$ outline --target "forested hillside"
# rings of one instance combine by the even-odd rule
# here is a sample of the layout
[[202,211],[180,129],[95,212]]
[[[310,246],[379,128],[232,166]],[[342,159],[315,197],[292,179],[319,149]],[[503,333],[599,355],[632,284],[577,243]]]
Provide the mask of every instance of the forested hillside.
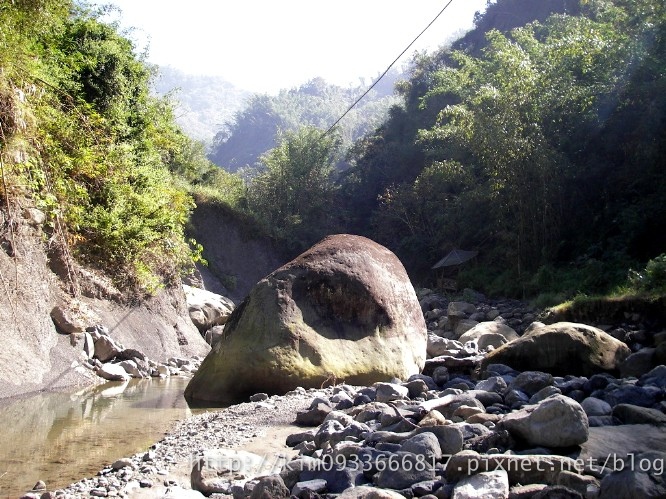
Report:
[[162,97],[169,97],[175,104],[174,112],[176,121],[186,134],[193,139],[202,141],[209,147],[221,126],[233,119],[234,114],[244,107],[251,94],[236,87],[219,76],[195,75],[190,75],[169,66],[160,66],[153,84],[155,92]]
[[453,248],[479,251],[477,259],[458,276],[459,283],[489,292],[527,297],[545,291],[562,298],[577,293],[607,291],[626,282],[629,273],[636,285],[647,274],[629,270],[642,268],[653,258],[652,269],[664,269],[658,257],[665,252],[666,186],[666,82],[665,37],[666,9],[661,1],[600,0],[539,2],[500,0],[476,19],[477,28],[448,49],[415,58],[410,76],[396,87],[402,103],[391,108],[387,121],[357,141],[347,157],[350,167],[340,174],[332,168],[340,152],[339,142],[306,129],[286,135],[263,160],[264,172],[248,184],[243,206],[256,215],[273,234],[295,249],[306,247],[325,233],[344,231],[367,235],[397,252],[417,282],[434,284],[435,276],[430,267]]
[[[358,144],[353,166],[342,181],[343,203],[354,214],[350,226],[394,248],[419,275],[425,275],[429,267],[452,247],[479,250],[479,265],[467,279],[476,286],[517,294],[534,292],[543,288],[582,291],[605,289],[626,279],[627,268],[642,265],[666,250],[666,234],[657,228],[666,220],[666,206],[662,194],[666,186],[666,78],[666,9],[662,1],[587,1],[575,9],[569,1],[567,11],[580,12],[579,16],[557,14],[506,33],[491,29],[485,33],[486,45],[480,50],[438,52],[418,62],[409,81],[401,87],[405,107],[395,108],[386,124]],[[485,30],[490,27],[486,19],[510,17],[511,11],[525,20],[531,2],[499,1],[477,23]],[[558,9],[566,2],[552,2]]]
[[[316,78],[296,88],[282,91],[276,96],[257,94],[251,97],[245,107],[237,112],[216,135],[209,157],[213,162],[229,171],[236,171],[240,168],[255,166],[260,156],[276,146],[279,132],[295,131],[301,126],[313,126],[324,130],[331,126],[366,89],[359,87],[344,88],[326,83],[322,78]],[[348,149],[352,143],[376,127],[386,118],[389,107],[397,103],[397,99],[393,95],[393,85],[401,75],[398,71],[392,70],[340,124],[339,131],[343,149]]]
[[98,22],[100,12],[89,11],[74,2],[59,0],[23,0],[3,3],[0,9],[0,165],[2,172],[0,235],[4,252],[16,257],[15,231],[25,209],[36,209],[36,220],[43,220],[49,237],[48,246],[52,262],[61,262],[75,294],[77,284],[71,267],[72,258],[100,269],[121,288],[142,293],[156,289],[172,280],[197,257],[197,250],[186,242],[184,228],[193,203],[186,184],[213,170],[204,155],[203,148],[184,135],[175,122],[170,101],[150,96],[150,83],[155,71],[136,56],[130,41],[121,35],[115,26]]
[[432,265],[454,247],[479,252],[476,260],[463,268],[457,282],[493,294],[528,296],[547,292],[559,297],[609,290],[626,283],[645,290],[648,281],[666,289],[666,234],[662,229],[666,218],[666,6],[659,0],[547,0],[498,0],[476,19],[476,28],[448,49],[415,57],[409,74],[396,84],[395,94],[374,93],[325,136],[325,132],[360,92],[331,86],[319,78],[276,96],[255,95],[216,138],[213,158],[229,170],[258,163],[251,176],[242,177],[213,166],[205,157],[204,146],[187,138],[176,124],[173,101],[149,94],[155,71],[134,54],[132,45],[114,26],[100,23],[97,14],[58,0],[24,0],[0,7],[0,37],[0,150],[3,249],[10,254],[18,210],[32,204],[47,216],[50,250],[65,262],[71,257],[104,269],[120,286],[146,291],[163,285],[198,258],[201,247],[187,241],[184,229],[195,198],[222,203],[237,214],[247,230],[266,233],[293,255],[329,233],[348,232],[369,236],[398,253],[416,284],[435,284]]

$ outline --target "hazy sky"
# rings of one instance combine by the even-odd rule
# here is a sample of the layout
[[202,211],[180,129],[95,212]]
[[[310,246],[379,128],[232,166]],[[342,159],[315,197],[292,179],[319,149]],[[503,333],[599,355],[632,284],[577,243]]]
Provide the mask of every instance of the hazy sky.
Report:
[[[148,46],[149,60],[160,65],[170,65],[191,74],[219,75],[238,86],[251,91],[270,92],[299,85],[318,75],[338,85],[359,84],[359,77],[372,78],[381,73],[446,4],[447,0],[206,0],[96,0],[98,4],[111,3],[120,7],[122,14],[113,14],[112,19],[120,18],[122,26],[136,28],[132,36],[140,50]],[[471,26],[474,13],[485,8],[486,0],[454,0],[440,18],[406,54],[407,61],[416,50],[433,50],[451,38],[452,34]]]

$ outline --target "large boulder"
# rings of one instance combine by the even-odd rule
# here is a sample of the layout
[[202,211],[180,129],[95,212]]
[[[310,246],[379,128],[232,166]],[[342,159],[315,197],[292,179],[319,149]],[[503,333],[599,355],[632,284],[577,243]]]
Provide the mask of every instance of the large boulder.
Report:
[[621,364],[631,353],[628,347],[600,329],[582,324],[565,322],[529,329],[523,336],[504,345],[486,355],[482,362],[482,369],[491,364],[506,364],[520,371],[540,371],[562,376],[571,375],[589,376],[601,372],[617,372]]
[[403,266],[394,254],[379,244],[360,236],[336,235],[327,238],[259,282],[227,321],[223,338],[208,355],[186,389],[185,395],[189,400],[236,401],[257,392],[282,393],[298,387],[319,387],[327,380],[344,380],[350,384],[366,385],[395,378],[406,379],[422,369],[426,355],[426,327],[416,295]]
[[201,289],[186,285],[183,286],[190,318],[197,328],[203,333],[214,326],[224,325],[227,321],[235,307],[234,303],[229,299],[223,296]]

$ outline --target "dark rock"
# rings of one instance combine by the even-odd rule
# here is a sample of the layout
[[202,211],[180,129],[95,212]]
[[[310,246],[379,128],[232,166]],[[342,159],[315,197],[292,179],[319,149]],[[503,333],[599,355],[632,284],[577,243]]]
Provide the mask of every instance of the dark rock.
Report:
[[288,498],[290,495],[290,491],[286,486],[280,475],[270,475],[260,478],[259,480],[255,485],[250,496],[250,499],[271,499]]
[[442,458],[442,453],[438,438],[431,432],[423,432],[407,439],[403,441],[400,450],[403,452],[424,456],[425,460],[431,463]]
[[421,396],[429,390],[429,388],[425,381],[420,379],[416,379],[403,384],[408,389],[408,393],[409,397],[413,399]]
[[498,376],[493,376],[485,380],[479,381],[476,386],[476,389],[488,392],[495,392],[499,394],[504,393],[507,388],[507,384],[504,379]]
[[528,403],[529,401],[529,396],[525,393],[519,390],[511,389],[505,394],[504,399],[505,403],[512,408],[519,408]]
[[314,441],[314,431],[308,431],[306,432],[302,432],[289,435],[286,440],[286,445],[289,447],[294,447],[299,444],[303,442],[307,442]]
[[606,416],[610,415],[612,411],[612,407],[605,401],[601,399],[593,397],[589,397],[584,399],[581,403],[582,408],[584,409],[588,417],[593,416]]
[[662,390],[654,386],[623,385],[605,393],[604,398],[611,406],[622,404],[629,404],[644,407],[650,407],[656,404],[662,397]]
[[519,390],[525,393],[530,397],[542,389],[553,384],[553,377],[551,374],[537,371],[525,371],[518,375],[508,388]]
[[455,481],[475,473],[502,469],[507,471],[510,484],[556,484],[561,471],[575,469],[576,461],[567,457],[555,455],[519,455],[497,454],[480,454],[473,451],[465,450],[452,456],[447,463],[445,474],[447,481]]
[[583,385],[583,389],[588,393],[591,393],[596,390],[603,389],[611,382],[616,381],[614,377],[608,374],[603,373],[601,374],[596,374],[590,377],[588,381]]
[[647,373],[641,376],[637,384],[641,386],[652,385],[661,388],[666,388],[666,366],[661,365],[656,367]]
[[554,386],[547,386],[531,396],[529,400],[529,404],[537,404],[542,401],[551,396],[556,395],[561,395],[561,390]]
[[288,462],[280,472],[280,475],[287,488],[291,489],[299,480],[301,472],[305,470],[314,470],[321,469],[323,465],[322,461],[308,456],[299,456],[299,457]]
[[408,488],[417,483],[435,479],[435,474],[433,463],[418,455],[406,452],[399,452],[390,456],[386,464],[386,468],[378,473],[374,478],[375,484],[380,487],[399,490]]
[[504,401],[503,397],[499,393],[492,391],[486,391],[478,389],[466,391],[466,395],[471,396],[478,400],[483,406],[487,407],[494,404],[503,403]]
[[432,374],[432,378],[435,384],[439,386],[442,386],[448,382],[450,377],[448,369],[444,366],[438,366],[433,370]]
[[259,393],[252,395],[249,400],[252,402],[259,402],[267,400],[269,398],[268,394],[264,393]]
[[314,439],[315,445],[319,448],[321,448],[323,443],[328,441],[335,435],[340,433],[344,430],[344,426],[339,422],[335,420],[328,420],[319,427],[315,434]]
[[602,479],[599,499],[666,498],[666,485],[664,481],[664,462],[666,462],[666,453],[652,451],[633,455],[633,464],[622,470],[610,474]]
[[321,425],[326,417],[332,410],[330,406],[324,403],[320,403],[314,408],[303,411],[299,411],[298,410],[295,423],[300,425],[307,426],[317,426]]
[[666,424],[666,415],[660,411],[655,409],[637,406],[629,404],[617,404],[612,411],[612,415],[623,424],[643,424],[662,425]]
[[515,445],[515,441],[507,430],[499,429],[501,430],[494,431],[465,440],[464,447],[467,450],[472,450],[481,453],[486,453],[491,449],[497,449],[502,452],[503,452]]
[[339,467],[334,464],[327,463],[324,460],[325,465],[318,470],[306,470],[301,473],[299,481],[325,480],[327,484],[327,492],[335,494],[340,493],[349,488],[365,484],[368,481],[364,478],[362,466],[346,467]]
[[407,382],[409,382],[417,380],[422,380],[427,386],[429,391],[430,390],[434,390],[438,389],[438,385],[435,382],[431,376],[429,376],[421,374],[414,374],[408,378]]
[[372,400],[368,396],[364,394],[360,394],[355,397],[353,404],[353,406],[360,406],[368,404],[372,402]]
[[381,382],[379,383],[375,383],[376,393],[376,401],[381,402],[389,402],[406,398],[409,396],[409,391],[407,387],[401,385],[390,383]]
[[552,485],[546,487],[538,492],[532,496],[532,499],[584,499],[585,496],[582,495],[577,491],[561,485]]
[[620,366],[620,374],[622,378],[631,377],[639,377],[649,372],[654,366],[653,361],[655,354],[655,348],[643,348],[637,352],[633,353],[626,358]]

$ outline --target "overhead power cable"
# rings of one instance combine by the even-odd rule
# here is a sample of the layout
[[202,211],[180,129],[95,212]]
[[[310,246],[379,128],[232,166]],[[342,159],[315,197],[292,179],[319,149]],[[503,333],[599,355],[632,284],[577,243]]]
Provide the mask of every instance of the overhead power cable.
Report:
[[345,117],[380,81],[421,36],[429,29],[446,10],[454,0],[449,0],[447,4],[443,8],[435,17],[411,42],[395,59],[380,76],[335,122],[322,134],[322,138],[329,134]]

